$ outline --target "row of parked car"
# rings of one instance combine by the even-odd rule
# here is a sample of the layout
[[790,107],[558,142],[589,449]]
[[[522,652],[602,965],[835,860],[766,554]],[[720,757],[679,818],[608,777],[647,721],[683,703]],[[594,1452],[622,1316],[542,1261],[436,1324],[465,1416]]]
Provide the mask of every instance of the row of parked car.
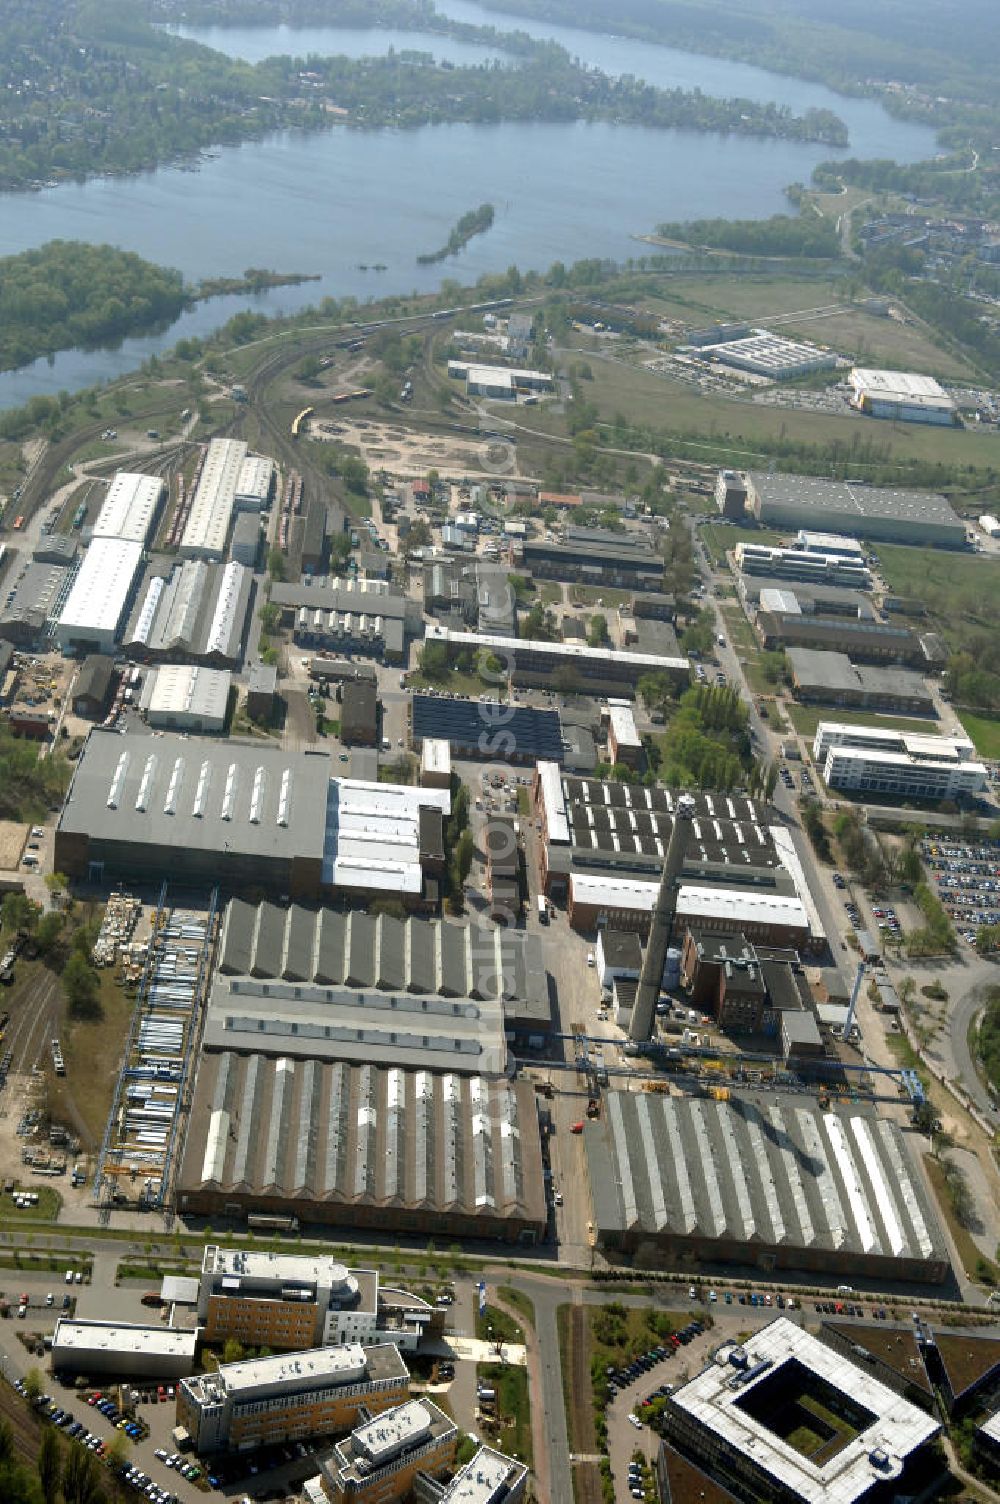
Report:
[[[35,1399],[35,1407],[39,1414],[100,1460],[104,1461],[120,1478],[145,1496],[151,1504],[180,1504],[175,1495],[158,1487],[148,1476],[129,1464],[113,1461],[109,1442],[99,1435],[89,1430],[68,1411],[61,1407],[46,1393]],[[94,1405],[119,1429],[134,1440],[141,1440],[149,1433],[142,1424],[119,1412],[112,1402],[99,1395],[94,1398]],[[27,1393],[27,1387],[23,1379],[18,1379],[14,1385],[15,1391],[24,1397]]]
[[921,848],[921,855],[936,881],[939,896],[949,916],[960,926],[965,926],[962,937],[970,944],[976,944],[976,927],[1000,924],[1000,844],[963,842],[939,843],[924,841]]
[[113,1424],[115,1428],[121,1430],[133,1440],[143,1439],[148,1433],[148,1428],[119,1409],[114,1401],[97,1391],[88,1398],[88,1403]]

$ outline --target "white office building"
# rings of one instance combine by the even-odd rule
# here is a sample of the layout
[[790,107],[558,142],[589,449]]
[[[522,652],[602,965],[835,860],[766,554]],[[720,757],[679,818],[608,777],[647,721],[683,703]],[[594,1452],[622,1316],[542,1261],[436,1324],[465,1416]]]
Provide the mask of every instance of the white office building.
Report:
[[237,488],[247,454],[247,443],[234,439],[213,439],[209,444],[180,544],[180,554],[186,558],[220,560],[225,556],[227,539],[235,505]]
[[165,493],[165,486],[161,477],[120,471],[113,479],[90,534],[91,537],[118,538],[146,545],[154,528]]
[[933,800],[968,798],[984,792],[989,784],[986,766],[975,760],[973,742],[963,737],[952,738],[840,723],[820,722],[813,742],[813,758],[828,787]]
[[113,653],[120,633],[126,623],[142,564],[143,543],[114,537],[95,537],[88,548],[79,572],[63,607],[56,630],[57,641],[61,652],[83,649]]
[[424,1299],[382,1284],[377,1269],[350,1269],[326,1255],[293,1255],[206,1245],[197,1296],[198,1320],[207,1341],[239,1340],[244,1346],[303,1348],[360,1344],[366,1347],[390,1343],[405,1351],[415,1351],[434,1317],[433,1309]]
[[[724,1343],[704,1369],[669,1396],[663,1416],[667,1437],[739,1497],[766,1498],[800,1504],[861,1504],[862,1500],[915,1496],[937,1469],[922,1451],[941,1433],[940,1421],[882,1383],[860,1360],[853,1362],[782,1316],[741,1343]],[[789,1438],[797,1414],[809,1429],[810,1446],[793,1445]]]

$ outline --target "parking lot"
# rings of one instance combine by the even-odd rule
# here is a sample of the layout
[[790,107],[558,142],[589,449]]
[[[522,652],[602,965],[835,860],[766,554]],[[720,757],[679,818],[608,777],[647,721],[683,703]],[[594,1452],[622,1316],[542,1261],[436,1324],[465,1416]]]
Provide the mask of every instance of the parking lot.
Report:
[[975,943],[977,929],[981,926],[1000,923],[1000,842],[991,841],[963,842],[949,842],[925,840],[921,845],[921,856],[932,878],[941,902],[965,941],[971,945]]

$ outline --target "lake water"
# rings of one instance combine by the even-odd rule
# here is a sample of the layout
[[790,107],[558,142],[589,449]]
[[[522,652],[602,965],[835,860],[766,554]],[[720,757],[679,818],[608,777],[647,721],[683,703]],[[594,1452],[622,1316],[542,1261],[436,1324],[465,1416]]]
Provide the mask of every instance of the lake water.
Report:
[[[272,313],[300,310],[327,295],[375,298],[388,292],[433,291],[446,276],[468,281],[515,263],[525,270],[588,256],[629,257],[647,249],[633,239],[664,219],[765,216],[787,207],[783,190],[792,181],[807,181],[815,163],[834,154],[819,145],[601,124],[510,124],[430,126],[411,131],[285,133],[217,152],[196,171],[164,169],[130,178],[107,178],[25,194],[0,194],[0,254],[15,253],[56,237],[113,243],[196,278],[237,274],[250,265],[321,274],[321,280],[260,295],[211,300],[187,312],[169,331],[126,341],[116,350],[69,351],[0,377],[0,408],[125,374],[184,335],[206,334],[244,307]],[[840,98],[824,88],[746,66],[582,31],[538,24],[524,29],[554,37],[582,60],[666,86],[701,87],[707,94],[777,100],[798,112],[812,105],[834,108],[851,130],[851,152],[908,161],[934,154],[933,132],[892,118],[873,101]],[[276,53],[366,51],[414,45],[461,62],[452,39],[414,33],[276,27],[190,30],[235,55],[257,58]],[[498,210],[494,227],[445,263],[420,268],[415,257],[440,245],[461,213],[487,199]],[[447,0],[442,9],[459,18],[511,27],[512,21],[465,0]],[[362,272],[359,264],[386,263],[386,273]]]
[[473,65],[503,55],[496,50],[437,34],[386,28],[339,28],[326,26],[294,27],[284,24],[276,26],[243,26],[237,27],[169,25],[163,28],[169,32],[201,43],[230,57],[255,64],[269,57],[287,55],[297,57],[343,55],[353,58],[384,55],[391,49],[396,51],[413,50],[430,53],[439,61],[448,61],[460,65]]

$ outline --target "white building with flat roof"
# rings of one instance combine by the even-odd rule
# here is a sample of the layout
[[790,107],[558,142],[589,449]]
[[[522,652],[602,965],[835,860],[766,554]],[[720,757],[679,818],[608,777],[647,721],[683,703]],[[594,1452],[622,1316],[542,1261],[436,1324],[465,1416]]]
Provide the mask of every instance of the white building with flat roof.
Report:
[[54,1371],[93,1374],[111,1374],[121,1378],[179,1378],[191,1372],[200,1335],[196,1329],[180,1330],[158,1324],[151,1326],[118,1322],[61,1318],[57,1321],[52,1341],[52,1365]]
[[70,590],[57,625],[56,636],[61,651],[68,652],[81,648],[112,653],[127,619],[142,565],[143,547],[141,542],[113,537],[95,537],[88,548],[75,581]]
[[953,424],[957,418],[954,401],[935,379],[924,375],[879,369],[853,368],[848,379],[852,388],[852,403],[858,410],[876,418],[943,425]]
[[518,1504],[524,1495],[529,1471],[523,1463],[511,1458],[488,1446],[480,1446],[476,1453],[456,1475],[440,1496],[437,1504]]
[[816,728],[812,755],[828,787],[888,794],[929,800],[960,799],[982,794],[989,786],[987,767],[975,759],[973,742],[965,737],[947,737],[822,721]]
[[150,672],[144,688],[142,702],[149,724],[154,727],[186,731],[215,733],[223,731],[226,722],[232,679],[232,672],[193,665],[164,664]]
[[114,477],[90,533],[90,537],[107,537],[124,539],[146,545],[154,528],[166,489],[162,477],[128,472],[119,472]]
[[699,346],[697,354],[703,358],[710,358],[722,364],[777,381],[790,379],[822,370],[835,368],[837,361],[835,353],[804,341],[794,341],[764,329],[755,329],[747,336],[710,345]]
[[420,782],[422,787],[443,788],[450,788],[451,774],[451,744],[445,739],[428,737],[423,740],[421,752],[421,767]]
[[197,1451],[206,1453],[249,1448],[265,1443],[341,1432],[354,1426],[363,1405],[372,1416],[401,1402],[408,1397],[409,1373],[395,1345],[364,1347],[359,1344],[346,1344],[258,1358],[221,1366],[218,1370],[185,1378],[177,1388],[177,1420],[188,1432]]
[[814,760],[819,764],[831,748],[845,746],[879,752],[907,753],[915,758],[927,758],[939,761],[945,760],[957,763],[971,759],[975,752],[973,741],[967,736],[947,736],[896,730],[889,726],[882,727],[830,721],[822,721],[817,724],[812,751]]
[[[703,1371],[668,1397],[664,1414],[667,1436],[704,1464],[718,1480],[744,1493],[812,1504],[853,1504],[876,1491],[878,1498],[917,1493],[929,1474],[903,1479],[909,1465],[942,1430],[939,1421],[879,1381],[874,1375],[782,1316],[738,1345],[732,1341],[719,1348]],[[811,1433],[807,1445],[795,1445],[794,1415],[801,1414]]]
[[451,799],[449,788],[419,787],[349,779],[331,780],[327,811],[327,835],[323,866],[323,882],[331,886],[412,894],[420,894],[423,884],[420,831],[422,809],[438,809],[444,817],[450,813]]
[[181,557],[220,560],[225,556],[227,539],[235,505],[236,493],[248,447],[243,440],[221,438],[211,440],[201,470],[180,544]]
[[842,534],[808,529],[798,529],[795,542],[796,547],[805,551],[860,559],[864,558],[864,546],[861,540]]
[[240,465],[235,487],[235,508],[237,512],[266,510],[270,502],[275,470],[274,461],[268,456],[248,455]]

